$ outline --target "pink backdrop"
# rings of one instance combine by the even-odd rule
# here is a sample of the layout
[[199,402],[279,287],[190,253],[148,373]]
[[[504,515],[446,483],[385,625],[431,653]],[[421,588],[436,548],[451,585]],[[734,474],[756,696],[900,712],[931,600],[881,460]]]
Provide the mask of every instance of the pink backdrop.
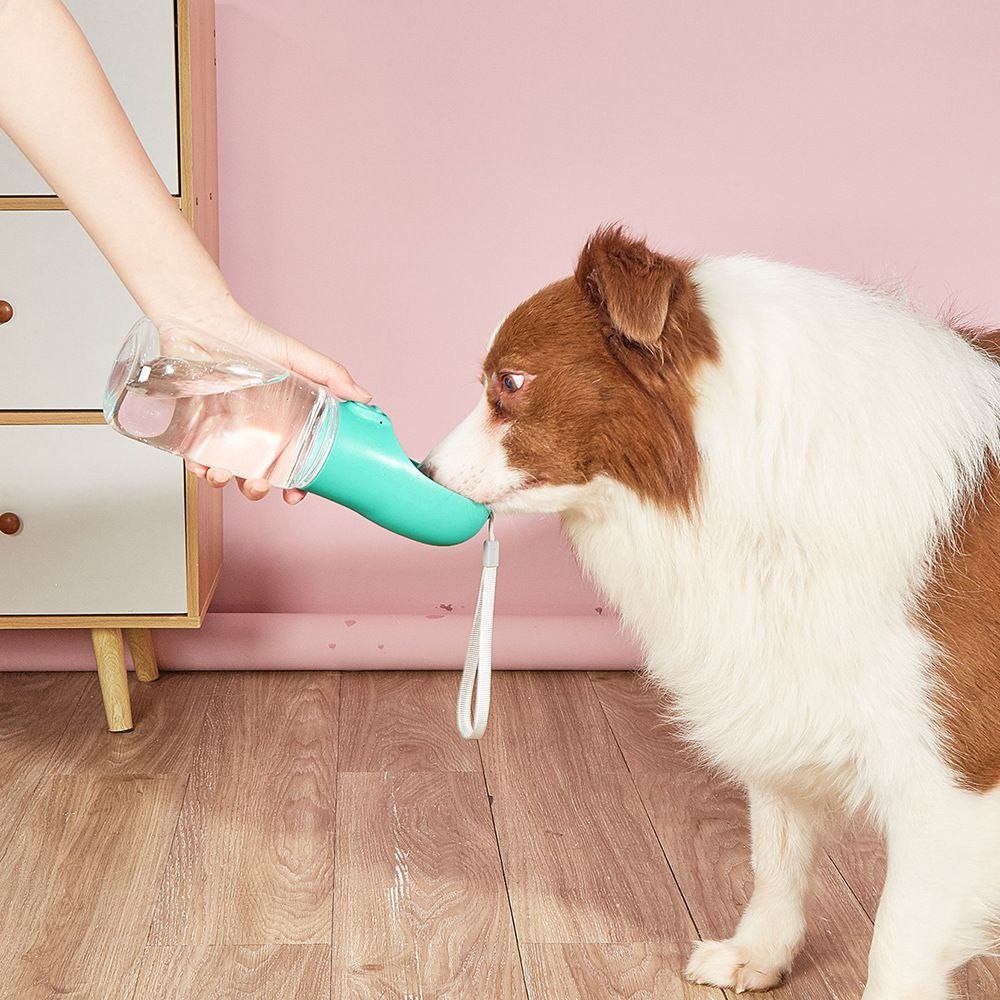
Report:
[[[401,439],[419,457],[475,402],[478,365],[486,338],[507,310],[538,287],[570,272],[583,239],[600,222],[622,219],[661,248],[689,254],[751,251],[853,276],[900,279],[931,309],[952,299],[976,316],[1000,318],[1000,185],[997,180],[1000,91],[1000,3],[974,0],[946,10],[938,0],[826,3],[779,0],[766,4],[507,0],[503,3],[295,0],[226,0],[217,4],[223,266],[239,299],[263,317],[344,361],[393,416]],[[256,612],[300,624],[285,632],[310,637],[301,658],[330,663],[327,641],[349,616],[406,616],[404,623],[467,612],[477,584],[478,544],[438,552],[394,537],[319,499],[289,511],[276,498],[252,506],[234,494],[227,498],[226,567],[215,607],[233,624]],[[593,658],[626,661],[632,656],[607,628],[603,646],[592,629],[601,602],[580,579],[553,520],[500,524],[505,551],[497,610],[512,621],[499,643],[519,643],[525,659],[536,640],[524,624],[534,616],[587,618],[587,628],[549,629],[537,648],[543,666],[554,642],[586,642]],[[217,627],[219,666],[240,663],[232,628]]]
[[[571,271],[582,239],[601,221],[623,219],[661,248],[688,253],[750,251],[855,276],[901,278],[933,309],[951,297],[977,315],[1000,317],[1000,191],[996,123],[1000,99],[1000,3],[963,3],[958,14],[926,0],[889,3],[573,2],[433,3],[228,0],[218,5],[223,266],[239,299],[268,320],[343,360],[391,414],[403,443],[420,456],[474,403],[484,341],[508,309],[542,285]],[[465,608],[474,595],[478,545],[438,552],[399,540],[319,500],[288,511],[275,499],[258,508],[228,497],[226,568],[216,608],[231,611],[350,611],[435,612],[442,603]],[[600,602],[581,581],[553,520],[499,525],[506,546],[499,609],[510,614],[593,615]]]

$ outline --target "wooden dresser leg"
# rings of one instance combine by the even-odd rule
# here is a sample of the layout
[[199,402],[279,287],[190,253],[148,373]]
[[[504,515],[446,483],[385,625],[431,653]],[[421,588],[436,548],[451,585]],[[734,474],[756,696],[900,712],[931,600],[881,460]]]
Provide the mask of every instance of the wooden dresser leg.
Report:
[[132,659],[136,677],[139,681],[148,682],[155,681],[159,676],[158,668],[152,641],[151,629],[133,629],[127,628],[122,631]]
[[133,727],[122,634],[121,629],[105,628],[93,628],[91,632],[102,696],[106,713],[109,731],[114,732],[130,731]]

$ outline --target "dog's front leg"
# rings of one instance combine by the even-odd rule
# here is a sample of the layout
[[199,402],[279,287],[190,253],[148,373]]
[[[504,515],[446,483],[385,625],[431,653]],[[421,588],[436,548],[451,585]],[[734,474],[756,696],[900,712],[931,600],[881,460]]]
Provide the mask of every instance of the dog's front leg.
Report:
[[777,985],[788,970],[801,946],[805,931],[804,902],[808,889],[815,846],[815,817],[810,809],[774,792],[749,789],[753,863],[755,878],[754,891],[733,937],[725,942],[705,941],[696,946],[685,974],[694,982],[742,991],[767,990]]
[[[887,815],[888,871],[877,914],[869,964],[869,979],[862,1000],[944,1000],[952,995],[949,984],[951,970],[993,942],[989,929],[998,893],[997,845],[1000,841],[1000,808],[994,794],[980,795],[955,788],[926,789],[912,800],[892,808]],[[914,783],[920,780],[919,772],[914,773]]]

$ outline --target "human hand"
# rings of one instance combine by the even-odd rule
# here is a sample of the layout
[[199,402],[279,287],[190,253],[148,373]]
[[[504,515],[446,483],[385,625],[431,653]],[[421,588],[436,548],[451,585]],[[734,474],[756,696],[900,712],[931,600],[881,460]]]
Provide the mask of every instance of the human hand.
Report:
[[[372,399],[372,394],[358,384],[344,366],[302,343],[281,333],[247,313],[242,312],[210,320],[199,318],[195,324],[196,328],[280,365],[328,388],[339,398],[366,403]],[[187,467],[214,488],[224,488],[234,477],[244,496],[253,501],[263,499],[271,489],[266,479],[239,479],[228,470],[214,467],[210,468],[188,461]],[[306,495],[302,490],[287,489],[282,492],[285,502],[291,505],[299,503]],[[174,325],[168,321],[165,326]]]

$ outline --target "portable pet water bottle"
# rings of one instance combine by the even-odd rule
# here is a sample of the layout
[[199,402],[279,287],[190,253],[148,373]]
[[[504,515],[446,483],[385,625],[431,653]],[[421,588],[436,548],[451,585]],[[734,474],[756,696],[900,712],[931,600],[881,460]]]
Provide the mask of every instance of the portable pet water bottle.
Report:
[[[264,479],[276,487],[300,489],[336,501],[393,532],[431,545],[451,545],[467,541],[491,518],[489,509],[424,477],[396,439],[389,417],[376,406],[338,401],[329,390],[273,362],[194,330],[163,334],[145,317],[133,327],[118,356],[105,389],[104,414],[107,422],[124,435],[206,466],[223,468],[240,477]],[[484,544],[483,575],[459,700],[458,723],[464,737],[481,736],[488,717],[493,595],[499,552],[490,521],[489,536]]]
[[330,391],[281,366],[196,331],[161,335],[151,320],[142,319],[133,327],[117,358],[105,392],[104,414],[108,423],[122,434],[206,466],[223,468],[240,477],[264,479],[276,487],[301,489],[339,502],[392,531],[429,544],[454,545],[473,537],[487,521],[488,509],[428,479],[406,455],[395,436],[389,416],[375,406],[335,400]]

